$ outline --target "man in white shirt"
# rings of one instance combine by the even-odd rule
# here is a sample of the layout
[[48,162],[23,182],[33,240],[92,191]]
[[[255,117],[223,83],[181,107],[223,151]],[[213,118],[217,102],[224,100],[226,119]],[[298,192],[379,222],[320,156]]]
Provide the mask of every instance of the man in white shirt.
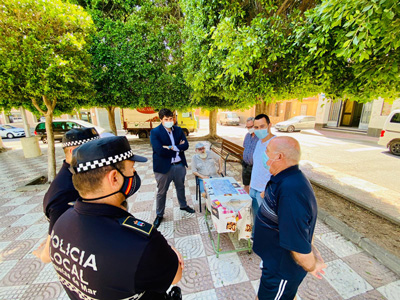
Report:
[[266,114],[260,114],[255,117],[254,124],[254,133],[259,139],[256,145],[253,155],[253,167],[251,175],[250,190],[250,195],[252,199],[253,215],[255,217],[262,202],[262,197],[259,195],[264,191],[267,184],[271,176],[270,172],[265,169],[263,165],[263,155],[266,150],[267,146],[271,140],[276,136],[271,133],[271,127],[272,125],[269,118]]

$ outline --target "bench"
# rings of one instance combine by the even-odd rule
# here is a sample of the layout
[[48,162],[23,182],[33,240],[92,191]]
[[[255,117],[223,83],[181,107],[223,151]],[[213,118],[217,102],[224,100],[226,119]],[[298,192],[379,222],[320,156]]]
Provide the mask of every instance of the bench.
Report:
[[220,156],[224,161],[224,173],[226,177],[226,162],[242,163],[243,159],[243,153],[244,149],[243,147],[223,138],[222,137],[222,142],[218,148],[213,147],[213,143],[211,146],[211,150]]

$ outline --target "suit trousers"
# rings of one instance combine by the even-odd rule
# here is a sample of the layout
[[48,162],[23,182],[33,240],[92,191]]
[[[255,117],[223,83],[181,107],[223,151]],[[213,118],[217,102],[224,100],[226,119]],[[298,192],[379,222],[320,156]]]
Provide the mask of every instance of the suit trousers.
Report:
[[171,165],[170,170],[165,174],[154,172],[157,185],[156,208],[156,214],[161,217],[164,215],[166,199],[166,197],[171,181],[173,181],[175,186],[178,200],[181,209],[187,207],[187,204],[185,194],[185,188],[184,184],[186,173],[186,169],[182,162],[179,164]]

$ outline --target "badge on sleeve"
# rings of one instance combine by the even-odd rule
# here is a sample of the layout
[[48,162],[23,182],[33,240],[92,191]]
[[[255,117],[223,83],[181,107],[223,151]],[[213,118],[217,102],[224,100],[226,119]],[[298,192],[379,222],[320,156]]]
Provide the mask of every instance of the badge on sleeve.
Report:
[[153,225],[141,220],[135,218],[131,216],[130,216],[118,219],[119,223],[123,226],[130,228],[143,234],[147,236],[150,236],[154,226]]

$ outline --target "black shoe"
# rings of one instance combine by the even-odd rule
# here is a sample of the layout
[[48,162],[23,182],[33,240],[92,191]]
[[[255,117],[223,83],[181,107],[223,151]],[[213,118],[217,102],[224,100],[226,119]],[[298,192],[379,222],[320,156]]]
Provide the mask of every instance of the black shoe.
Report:
[[163,218],[164,217],[157,216],[153,223],[153,225],[157,228],[158,228]]
[[195,210],[188,206],[184,208],[180,208],[180,210],[183,210],[189,213],[195,213]]
[[181,291],[180,287],[176,286],[174,286],[169,293],[166,298],[166,299],[177,300],[181,300],[182,298]]

